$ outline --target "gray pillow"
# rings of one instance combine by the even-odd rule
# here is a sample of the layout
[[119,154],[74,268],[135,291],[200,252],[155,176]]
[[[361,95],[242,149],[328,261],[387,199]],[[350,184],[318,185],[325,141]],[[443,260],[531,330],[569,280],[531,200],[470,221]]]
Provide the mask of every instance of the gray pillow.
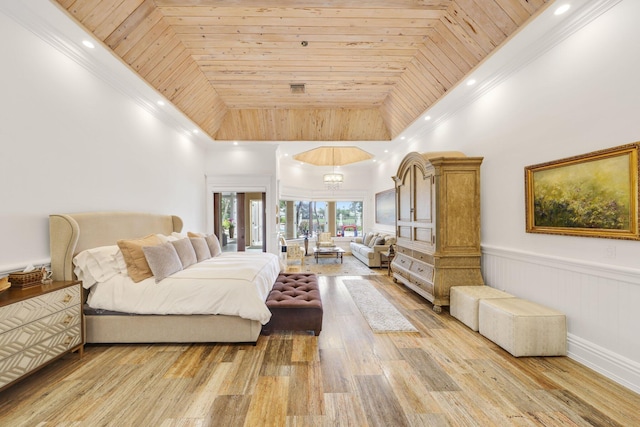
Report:
[[148,264],[155,278],[155,282],[157,283],[174,273],[182,270],[182,265],[179,257],[173,245],[169,243],[164,243],[154,246],[143,246],[142,249]]
[[385,243],[385,237],[383,236],[379,236],[374,239],[371,240],[375,243],[371,246],[381,245],[384,245]]
[[169,242],[174,246],[182,265],[182,268],[186,268],[191,265],[197,263],[197,258],[196,253],[193,246],[188,238],[185,238]]
[[189,239],[195,251],[197,259],[197,263],[207,259],[211,258],[211,253],[207,244],[205,238],[199,237],[190,237]]
[[219,240],[215,234],[205,236],[205,240],[209,248],[211,257],[215,257],[221,254],[222,253],[221,246]]

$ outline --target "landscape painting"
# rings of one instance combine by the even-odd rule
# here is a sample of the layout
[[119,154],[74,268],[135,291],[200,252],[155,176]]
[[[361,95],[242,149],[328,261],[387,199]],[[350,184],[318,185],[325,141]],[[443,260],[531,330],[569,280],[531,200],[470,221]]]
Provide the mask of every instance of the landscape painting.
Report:
[[526,202],[526,231],[531,232],[613,238],[638,239],[638,152],[639,144],[630,144],[623,146],[525,168]]

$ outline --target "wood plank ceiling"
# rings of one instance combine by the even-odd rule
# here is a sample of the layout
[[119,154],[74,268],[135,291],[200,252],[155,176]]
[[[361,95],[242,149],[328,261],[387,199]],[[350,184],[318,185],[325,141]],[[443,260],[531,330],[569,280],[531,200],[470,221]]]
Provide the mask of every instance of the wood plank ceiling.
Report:
[[551,0],[277,0],[55,0],[70,15],[216,140],[290,141],[351,141],[390,140],[401,132]]

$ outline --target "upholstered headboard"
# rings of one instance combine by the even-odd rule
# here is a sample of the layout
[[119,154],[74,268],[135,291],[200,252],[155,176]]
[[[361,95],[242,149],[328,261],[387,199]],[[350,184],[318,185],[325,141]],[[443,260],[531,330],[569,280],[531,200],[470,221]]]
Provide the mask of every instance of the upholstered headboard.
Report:
[[118,239],[137,238],[156,233],[167,234],[181,231],[183,226],[182,218],[175,216],[128,212],[96,212],[92,213],[60,214],[50,215],[50,243],[52,276],[54,280],[70,280],[74,279],[72,261],[74,256],[84,250],[101,246],[115,245]]

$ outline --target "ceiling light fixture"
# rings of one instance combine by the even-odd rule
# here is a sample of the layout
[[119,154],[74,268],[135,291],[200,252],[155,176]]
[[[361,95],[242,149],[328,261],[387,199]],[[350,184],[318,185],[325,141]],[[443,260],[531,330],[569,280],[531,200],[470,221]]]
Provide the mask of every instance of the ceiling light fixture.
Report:
[[555,10],[554,15],[559,15],[563,14],[569,10],[570,6],[569,4],[564,4],[560,6]]
[[335,167],[336,169],[335,162],[335,147],[332,150],[332,163],[333,171],[332,173],[324,174],[323,178],[323,182],[325,186],[328,190],[334,191],[340,189],[341,186],[344,180],[344,175],[336,172]]
[[466,82],[467,86],[469,86],[473,85],[477,82],[476,81],[475,79],[470,79]]
[[85,47],[92,49],[96,47],[95,46],[91,41],[87,40],[83,40],[82,43]]

